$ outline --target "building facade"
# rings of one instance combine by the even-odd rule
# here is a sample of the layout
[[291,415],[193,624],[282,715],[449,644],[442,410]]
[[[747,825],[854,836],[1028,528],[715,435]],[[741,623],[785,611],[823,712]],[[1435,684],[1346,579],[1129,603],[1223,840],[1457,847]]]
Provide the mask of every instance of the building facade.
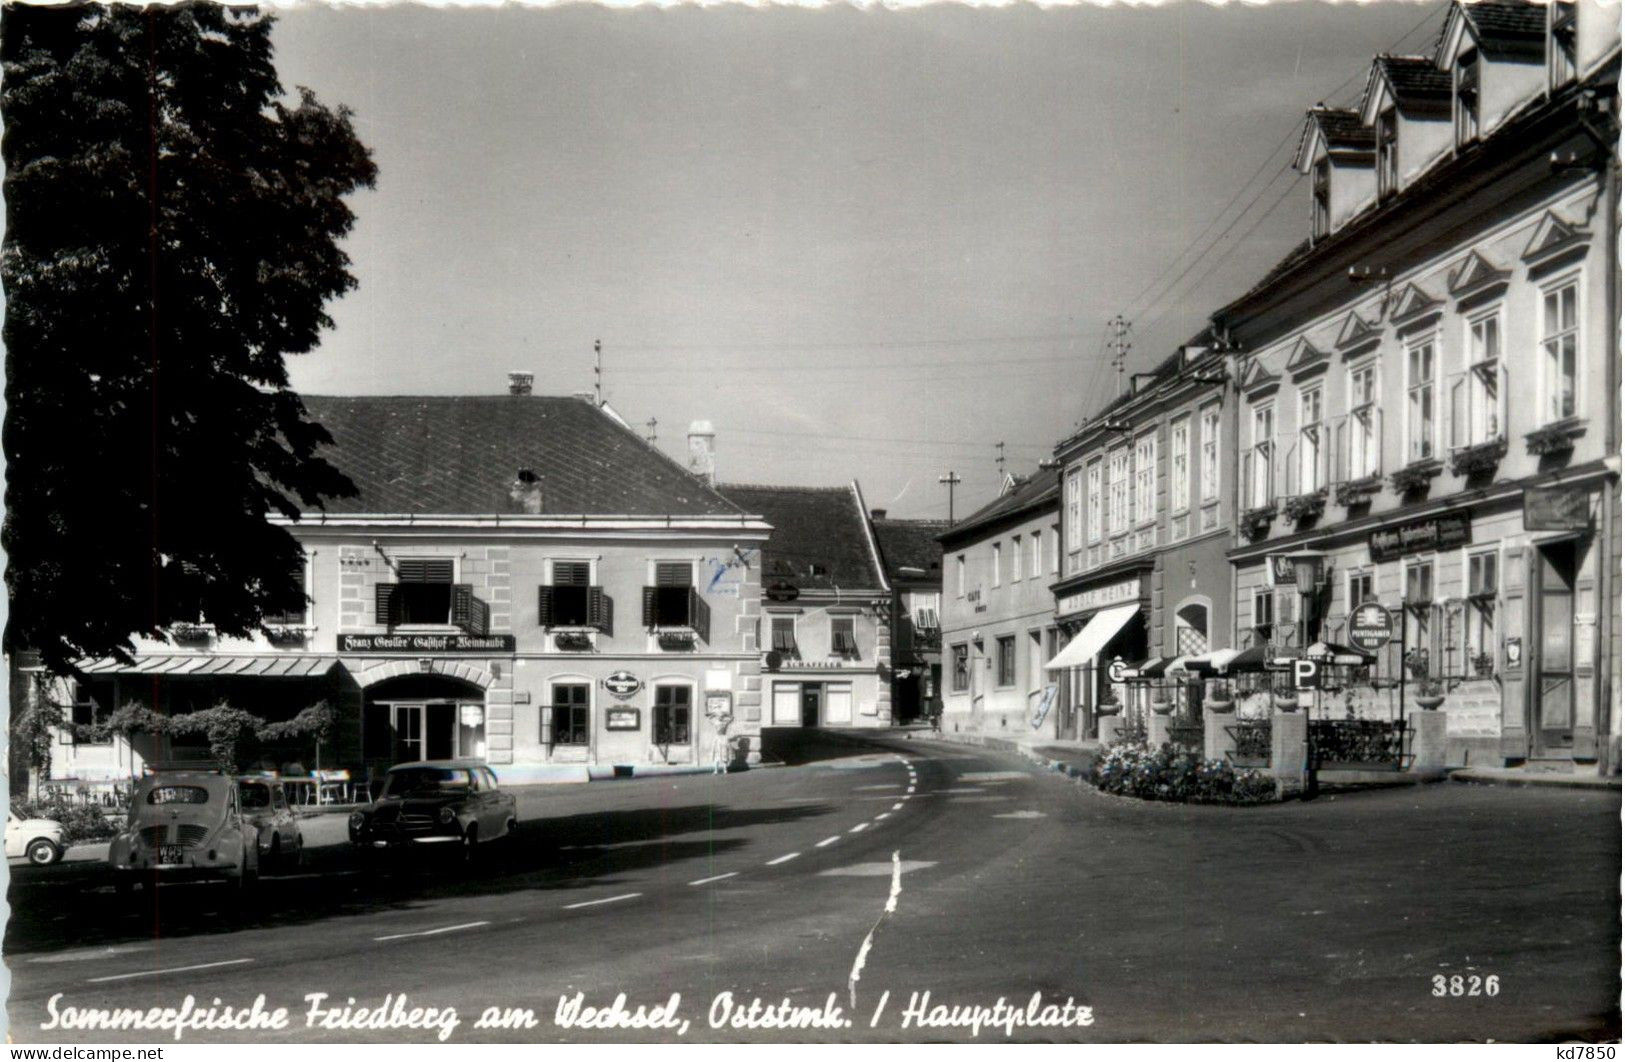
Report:
[[[1138,710],[1131,691],[1109,680],[1108,665],[1118,659],[1129,665],[1195,656],[1230,647],[1231,577],[1226,555],[1233,529],[1234,359],[1210,346],[1184,346],[1149,373],[1136,375],[1127,391],[1056,448],[1061,477],[1062,569],[1053,589],[1055,618],[1066,644],[1053,662],[1067,702],[1075,707],[1083,736],[1089,736],[1101,698],[1108,695]],[[1181,707],[1194,712],[1195,687],[1176,690]]]
[[892,617],[893,680],[892,685],[893,721],[900,724],[918,721],[941,709],[942,657],[941,627],[942,569],[942,545],[938,538],[949,526],[945,521],[887,518],[885,510],[873,509],[869,516],[893,592]]
[[1041,470],[1028,480],[1007,479],[1004,493],[940,535],[944,554],[941,630],[944,658],[942,730],[949,733],[1059,735],[1069,727],[1052,700],[1046,705],[1046,688],[1054,684],[1045,666],[1059,646],[1050,591],[1058,565],[1057,486],[1053,471]]
[[[1244,353],[1238,438],[1239,532],[1231,551],[1238,595],[1229,622],[1239,643],[1346,639],[1350,612],[1365,601],[1384,605],[1399,630],[1376,664],[1378,678],[1432,678],[1443,685],[1455,762],[1592,761],[1617,748],[1619,671],[1619,348],[1618,8],[1596,3],[1488,3],[1453,5],[1432,54],[1375,59],[1360,109],[1309,111],[1297,163],[1312,179],[1309,239],[1257,286],[1213,316],[1214,331]],[[1307,596],[1271,585],[1269,557],[1299,551],[1322,554],[1327,581]],[[1396,689],[1366,691],[1352,707],[1370,713],[1405,711]]]
[[[320,751],[323,766],[374,774],[395,762],[456,756],[483,759],[507,781],[586,776],[589,770],[703,763],[720,754],[754,757],[763,717],[757,625],[760,605],[759,555],[770,526],[736,505],[637,436],[609,409],[579,398],[535,396],[518,384],[505,396],[305,398],[312,415],[335,439],[325,456],[354,480],[360,492],[287,525],[304,547],[308,605],[302,613],[267,619],[269,634],[248,641],[217,637],[206,623],[172,631],[170,643],[140,642],[133,663],[86,661],[84,681],[59,692],[73,701],[75,722],[93,724],[116,706],[138,703],[168,714],[225,703],[276,721],[322,700],[337,710],[337,724]],[[64,780],[127,779],[152,759],[202,758],[183,736],[120,736],[98,745],[65,732],[53,761],[52,776]],[[291,755],[313,768],[307,748],[263,748],[264,766],[283,767]]]
[[759,562],[760,638],[765,727],[852,727],[892,724],[892,593],[858,483],[832,489],[727,484],[719,490],[739,507],[761,514],[774,529]]

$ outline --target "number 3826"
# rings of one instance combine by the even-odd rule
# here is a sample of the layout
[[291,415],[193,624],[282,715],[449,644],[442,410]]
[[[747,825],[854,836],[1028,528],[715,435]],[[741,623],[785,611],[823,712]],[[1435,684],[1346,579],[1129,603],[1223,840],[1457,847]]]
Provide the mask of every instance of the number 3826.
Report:
[[1480,996],[1493,997],[1499,995],[1500,983],[1498,975],[1490,975],[1482,977],[1475,975],[1433,975],[1432,980],[1432,997],[1476,997]]

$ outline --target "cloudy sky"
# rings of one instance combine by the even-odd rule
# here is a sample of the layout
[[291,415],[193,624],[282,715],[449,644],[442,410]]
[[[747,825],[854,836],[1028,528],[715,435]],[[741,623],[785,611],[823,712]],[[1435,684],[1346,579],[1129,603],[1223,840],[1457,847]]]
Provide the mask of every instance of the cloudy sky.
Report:
[[1306,106],[1355,99],[1373,53],[1426,50],[1443,20],[1442,2],[1295,3],[1260,6],[925,8],[910,10],[696,8],[612,10],[583,5],[548,9],[300,8],[284,12],[275,36],[282,79],[349,107],[381,170],[377,189],[354,197],[359,223],[348,245],[361,287],[333,307],[336,327],[317,352],[293,360],[294,386],[310,393],[494,393],[512,368],[535,371],[538,391],[565,393],[592,387],[592,341],[603,341],[606,397],[633,424],[656,418],[659,445],[680,455],[690,420],[715,422],[720,476],[733,482],[835,484],[858,478],[870,503],[910,517],[946,514],[942,472],[959,471],[959,516],[994,496],[996,443],[1004,440],[1010,470],[1025,473],[1117,386],[1102,347],[1108,320],[1119,313],[1132,322],[1130,369],[1161,359],[1306,234],[1308,189],[1287,168]]

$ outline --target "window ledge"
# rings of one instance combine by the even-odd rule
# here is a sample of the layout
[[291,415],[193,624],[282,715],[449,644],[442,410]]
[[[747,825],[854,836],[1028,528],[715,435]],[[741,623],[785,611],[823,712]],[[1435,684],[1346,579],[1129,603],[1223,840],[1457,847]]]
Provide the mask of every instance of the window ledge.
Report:
[[1451,469],[1454,474],[1468,476],[1493,472],[1507,452],[1508,446],[1504,436],[1456,448],[1451,453]]
[[1364,503],[1371,496],[1381,492],[1384,477],[1379,473],[1374,473],[1337,484],[1335,490],[1336,501],[1340,506],[1348,507]]
[[1427,489],[1431,481],[1443,472],[1443,461],[1438,458],[1427,458],[1411,462],[1391,475],[1390,482],[1395,490],[1402,495],[1418,493]]
[[1586,421],[1572,417],[1551,423],[1525,435],[1526,444],[1529,453],[1543,456],[1550,454],[1573,451],[1576,440],[1586,433]]

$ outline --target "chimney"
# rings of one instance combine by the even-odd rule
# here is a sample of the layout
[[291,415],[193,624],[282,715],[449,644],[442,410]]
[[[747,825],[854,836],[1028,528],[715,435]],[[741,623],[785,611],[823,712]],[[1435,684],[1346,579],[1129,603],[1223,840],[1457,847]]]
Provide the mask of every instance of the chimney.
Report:
[[531,395],[534,376],[533,372],[517,371],[509,371],[508,376],[508,394],[513,395]]
[[688,467],[690,472],[709,486],[715,486],[715,430],[711,422],[704,420],[691,422],[688,431]]
[[886,518],[887,510],[884,508],[871,508],[870,513],[871,520],[882,520]]
[[540,514],[542,510],[542,498],[540,480],[531,468],[519,468],[510,489],[509,496],[517,512],[528,514]]

